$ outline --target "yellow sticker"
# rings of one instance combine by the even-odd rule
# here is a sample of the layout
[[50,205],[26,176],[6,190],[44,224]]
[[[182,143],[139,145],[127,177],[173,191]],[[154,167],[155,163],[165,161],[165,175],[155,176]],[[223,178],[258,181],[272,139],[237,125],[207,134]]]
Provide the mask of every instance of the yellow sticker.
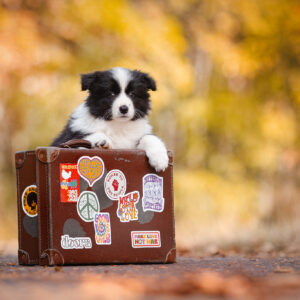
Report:
[[37,216],[38,212],[37,207],[37,186],[35,185],[31,185],[27,187],[26,187],[22,195],[22,206],[24,213],[30,217],[34,217]]

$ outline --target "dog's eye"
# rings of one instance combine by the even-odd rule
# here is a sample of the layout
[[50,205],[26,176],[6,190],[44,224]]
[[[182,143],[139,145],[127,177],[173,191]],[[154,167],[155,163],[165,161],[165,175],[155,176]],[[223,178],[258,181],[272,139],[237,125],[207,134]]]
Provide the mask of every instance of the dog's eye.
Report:
[[131,91],[127,94],[132,97],[135,95],[133,91]]
[[115,92],[111,91],[110,92],[110,96],[112,96],[112,97],[116,95]]

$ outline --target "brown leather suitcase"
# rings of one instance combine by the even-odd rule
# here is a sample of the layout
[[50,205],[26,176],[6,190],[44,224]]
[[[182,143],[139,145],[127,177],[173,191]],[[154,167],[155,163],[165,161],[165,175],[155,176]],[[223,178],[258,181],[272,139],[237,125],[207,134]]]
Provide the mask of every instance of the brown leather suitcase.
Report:
[[40,265],[119,263],[170,263],[176,260],[173,199],[173,157],[169,151],[169,167],[163,172],[157,173],[149,165],[144,151],[137,150],[67,149],[69,148],[43,147],[36,149],[36,168],[38,192],[39,247]]
[[26,265],[39,264],[38,239],[38,227],[37,204],[37,198],[36,175],[35,171],[36,165],[36,160],[35,151],[23,151],[15,153],[15,160],[17,183],[17,196],[18,218],[18,243],[19,241],[18,258],[19,264]]

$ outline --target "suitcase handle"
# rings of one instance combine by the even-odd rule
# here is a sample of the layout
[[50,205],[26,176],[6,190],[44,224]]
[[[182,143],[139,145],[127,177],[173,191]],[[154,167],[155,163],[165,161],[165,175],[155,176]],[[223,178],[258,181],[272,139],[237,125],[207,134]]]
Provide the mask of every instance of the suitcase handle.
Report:
[[92,147],[91,143],[87,140],[81,139],[73,139],[61,144],[60,145],[61,148],[77,148],[82,147],[86,148],[91,149]]

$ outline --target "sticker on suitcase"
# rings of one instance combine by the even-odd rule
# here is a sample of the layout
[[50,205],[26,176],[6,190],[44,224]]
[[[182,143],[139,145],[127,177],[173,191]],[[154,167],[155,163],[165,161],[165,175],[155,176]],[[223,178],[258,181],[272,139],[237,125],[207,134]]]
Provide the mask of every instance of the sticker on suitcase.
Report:
[[60,166],[60,201],[66,203],[73,202],[77,202],[79,194],[80,194],[80,179],[79,175],[77,171],[77,164],[65,163],[61,163]]
[[161,247],[161,244],[160,231],[131,231],[131,235],[132,247],[135,248],[157,248]]
[[97,245],[111,245],[111,232],[110,217],[109,213],[96,213],[94,216],[95,239]]
[[77,211],[80,218],[86,222],[90,222],[94,221],[94,215],[100,211],[100,207],[99,202],[97,196],[94,192],[89,191],[85,191],[80,194],[80,195],[78,199],[77,206]]
[[104,183],[105,192],[108,197],[112,200],[118,200],[120,195],[121,196],[125,194],[127,185],[126,178],[122,171],[118,170],[119,169],[116,169],[112,170],[106,175]]
[[143,210],[146,211],[162,212],[164,209],[163,187],[163,177],[158,176],[155,174],[148,174],[143,177],[143,195],[142,202]]
[[92,187],[95,182],[99,180],[103,176],[104,170],[104,163],[100,157],[96,156],[92,157],[87,156],[83,156],[78,160],[77,165],[78,172],[81,177],[88,182],[89,186]]
[[140,196],[138,191],[134,191],[122,196],[119,196],[117,215],[119,217],[120,221],[125,223],[126,222],[138,220],[138,211],[136,207],[136,205],[139,200]]
[[26,187],[22,194],[22,207],[25,214],[30,217],[34,217],[37,216],[38,212],[37,205],[37,186],[35,185],[31,185],[27,187]]
[[81,249],[85,248],[88,249],[92,248],[92,243],[90,238],[88,237],[75,237],[73,238],[68,235],[62,235],[61,238],[61,247],[64,249]]

